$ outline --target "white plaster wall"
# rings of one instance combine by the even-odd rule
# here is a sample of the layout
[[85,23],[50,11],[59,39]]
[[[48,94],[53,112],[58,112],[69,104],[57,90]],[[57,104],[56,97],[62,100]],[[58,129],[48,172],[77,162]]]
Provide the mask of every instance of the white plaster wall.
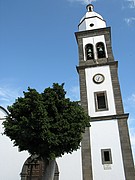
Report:
[[82,180],[82,164],[81,153],[81,149],[80,149],[76,151],[75,151],[71,154],[66,154],[60,158],[57,159],[57,161],[60,173],[59,180]]
[[[91,18],[87,18],[83,20],[79,26],[79,31],[91,30],[101,28],[105,28],[106,26],[106,22],[105,21],[100,19],[97,17],[89,17]],[[90,24],[94,24],[95,25],[91,27]]]
[[[99,28],[105,28],[106,26],[106,25],[105,21],[102,20],[98,18],[90,18],[86,20],[86,30],[98,29]],[[92,22],[94,25],[92,28],[90,25]]]
[[[110,69],[108,65],[105,65],[107,66],[89,68],[85,69],[86,77],[86,86],[87,90],[88,104],[88,112],[90,116],[91,117],[104,116],[111,115],[115,115],[116,113],[114,99],[114,97],[112,85],[110,71]],[[94,92],[98,92],[100,91],[106,91],[107,93],[107,97],[108,107],[109,109],[105,111],[97,111],[96,113],[95,106]],[[103,74],[105,78],[103,83],[98,84],[94,83],[93,80],[93,76],[98,73]]]
[[94,55],[95,59],[97,59],[96,44],[99,42],[103,42],[105,47],[106,58],[107,56],[108,58],[107,50],[106,46],[105,39],[104,35],[100,35],[102,36],[97,36],[85,38],[83,38],[83,45],[84,59],[86,62],[85,49],[86,44],[90,44],[88,43],[93,44],[94,51]]
[[24,162],[28,157],[29,156],[27,152],[23,151],[24,152],[18,152],[18,148],[17,147],[13,147],[13,143],[11,141],[7,136],[1,134],[4,132],[4,131],[2,123],[3,121],[2,119],[6,116],[5,112],[1,109],[0,110],[0,179],[3,180],[21,180],[20,175],[22,168]]
[[79,23],[78,30],[79,31],[85,31],[86,29],[86,24],[84,20],[83,23],[82,21],[80,25]]
[[[91,122],[90,132],[91,146],[92,161],[93,173],[93,179],[96,180],[125,180],[124,170],[123,166],[121,149],[119,137],[119,134],[117,120],[108,120],[104,121],[99,121]],[[110,148],[112,153],[112,164],[110,167],[111,169],[104,170],[104,166],[102,164],[101,153],[101,149],[107,149]]]

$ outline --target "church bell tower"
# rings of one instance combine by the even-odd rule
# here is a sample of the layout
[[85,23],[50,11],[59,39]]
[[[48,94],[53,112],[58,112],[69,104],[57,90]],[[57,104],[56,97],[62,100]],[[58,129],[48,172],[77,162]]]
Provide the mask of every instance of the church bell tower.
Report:
[[80,83],[80,87],[81,105],[89,115],[91,118],[91,124],[90,128],[86,128],[83,138],[81,147],[82,149],[82,168],[83,180],[135,180],[135,172],[132,154],[130,141],[127,122],[128,114],[124,113],[122,100],[117,71],[118,67],[118,62],[114,60],[111,44],[111,27],[106,27],[106,23],[102,16],[95,12],[93,5],[89,4],[87,7],[87,11],[85,15],[81,20],[78,26],[79,31],[75,33],[78,45],[79,57],[79,64],[77,68],[79,75]]

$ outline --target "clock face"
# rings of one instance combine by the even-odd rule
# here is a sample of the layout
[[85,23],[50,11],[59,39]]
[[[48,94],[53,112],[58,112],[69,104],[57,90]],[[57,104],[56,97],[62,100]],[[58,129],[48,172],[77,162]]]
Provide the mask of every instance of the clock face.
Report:
[[95,76],[94,74],[93,81],[96,83],[102,83],[104,80],[104,76],[101,74],[96,74]]

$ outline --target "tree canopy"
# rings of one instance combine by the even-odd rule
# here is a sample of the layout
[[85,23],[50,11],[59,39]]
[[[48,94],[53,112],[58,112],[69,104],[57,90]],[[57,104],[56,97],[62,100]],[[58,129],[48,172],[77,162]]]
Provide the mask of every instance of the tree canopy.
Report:
[[82,138],[82,134],[85,130],[85,127],[89,125],[90,118],[89,117],[78,103],[70,100],[70,99],[65,97],[66,93],[64,89],[64,84],[60,85],[55,82],[52,87],[47,87],[41,94],[34,89],[28,88],[28,92],[23,92],[25,97],[19,97],[12,105],[8,107],[9,114],[4,122],[3,121],[4,127],[4,134],[8,136],[14,142],[14,146],[18,146],[20,151],[27,150],[32,155],[37,155],[51,159],[62,156],[65,153],[70,153],[75,150],[79,148]]

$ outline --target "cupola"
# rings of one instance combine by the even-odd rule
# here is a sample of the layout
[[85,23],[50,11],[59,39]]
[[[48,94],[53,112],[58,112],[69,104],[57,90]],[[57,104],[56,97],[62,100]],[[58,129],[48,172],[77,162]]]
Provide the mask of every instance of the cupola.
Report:
[[83,18],[81,19],[79,25],[78,24],[79,31],[91,30],[95,29],[104,28],[106,27],[106,23],[102,16],[99,14],[95,12],[94,11],[94,6],[92,4],[88,4],[86,7],[87,11]]

